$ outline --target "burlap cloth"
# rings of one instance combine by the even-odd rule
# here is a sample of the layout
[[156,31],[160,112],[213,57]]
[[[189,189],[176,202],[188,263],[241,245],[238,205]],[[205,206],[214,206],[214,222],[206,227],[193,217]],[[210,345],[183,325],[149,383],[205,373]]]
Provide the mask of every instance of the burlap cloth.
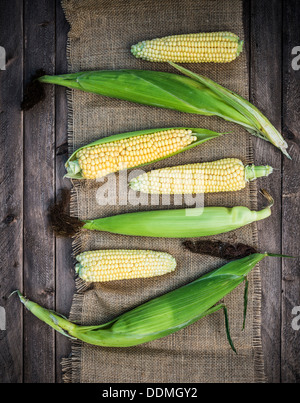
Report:
[[[232,336],[238,355],[233,353],[227,342],[222,310],[168,337],[131,348],[103,348],[72,341],[72,357],[63,360],[64,382],[96,383],[137,382],[141,383],[212,382],[265,382],[260,332],[260,282],[259,271],[257,267],[250,276],[249,301],[246,328],[242,332],[243,308],[243,285],[224,299],[228,308]],[[243,38],[242,0],[114,0],[63,0],[62,4],[71,27],[68,40],[69,73],[85,70],[130,68],[175,71],[166,64],[152,63],[136,60],[130,53],[130,45],[144,39],[173,34],[220,30],[230,30]],[[245,164],[252,161],[251,137],[240,127],[213,117],[205,117],[134,104],[77,91],[68,90],[69,108],[69,153],[79,147],[104,136],[146,128],[181,126],[207,128],[221,132],[232,131],[232,133],[161,162],[147,166],[147,170],[156,167],[219,159],[223,157],[239,157]],[[104,248],[134,248],[160,250],[171,253],[177,260],[177,270],[171,274],[150,279],[118,281],[83,287],[79,286],[72,305],[70,319],[82,324],[100,324],[145,301],[191,281],[206,272],[223,264],[221,260],[191,253],[182,247],[182,240],[122,236],[85,231],[74,243],[74,252]],[[101,217],[131,211],[174,207],[161,205],[157,206],[111,205],[100,207],[96,200],[96,193],[101,184],[96,182],[75,181],[72,198],[72,213],[83,219]],[[248,99],[248,77],[246,56],[243,52],[237,60],[227,65],[202,64],[186,65],[190,69],[205,75]],[[239,192],[205,195],[205,205],[221,205],[225,206],[244,205],[256,210],[257,184],[252,182],[245,190]],[[256,225],[253,224],[231,233],[213,238],[234,242],[244,242],[254,246],[257,242]]]

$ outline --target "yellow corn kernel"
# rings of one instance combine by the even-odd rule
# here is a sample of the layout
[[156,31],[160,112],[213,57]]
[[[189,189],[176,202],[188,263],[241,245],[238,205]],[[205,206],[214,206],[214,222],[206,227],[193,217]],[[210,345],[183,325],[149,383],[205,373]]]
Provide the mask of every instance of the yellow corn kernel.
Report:
[[141,175],[131,180],[130,185],[133,190],[140,191],[145,193],[164,194],[185,194],[236,191],[244,188],[247,182],[245,174],[245,168],[243,164],[239,159],[233,158],[229,158],[211,162],[199,163],[167,168],[157,169]]
[[237,35],[229,32],[213,32],[211,33],[204,33],[177,35],[168,36],[140,42],[131,46],[131,51],[134,56],[148,61],[159,62],[165,62],[170,61],[180,63],[212,62],[219,63],[233,62],[242,50],[243,41],[240,41]]
[[[77,157],[79,165],[85,179],[95,179],[125,168],[131,168],[148,163],[154,160],[166,157],[171,154],[182,149],[197,140],[197,136],[193,136],[192,130],[184,129],[172,129],[168,130],[127,138],[109,143],[100,144],[93,146],[87,147],[78,152]],[[152,152],[155,148],[155,154]]]
[[176,261],[174,257],[167,253],[148,250],[122,250],[100,250],[84,252],[75,257],[78,262],[75,267],[76,272],[78,273],[79,277],[88,282],[100,282],[127,279],[152,277],[162,275],[174,271],[176,267]]

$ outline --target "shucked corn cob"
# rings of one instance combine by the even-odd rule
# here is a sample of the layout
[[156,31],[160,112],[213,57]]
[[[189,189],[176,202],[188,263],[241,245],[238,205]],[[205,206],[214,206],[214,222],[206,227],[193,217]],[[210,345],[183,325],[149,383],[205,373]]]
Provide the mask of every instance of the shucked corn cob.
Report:
[[212,162],[198,163],[159,169],[148,172],[138,176],[130,181],[130,187],[134,190],[152,194],[185,194],[236,191],[244,188],[249,180],[253,180],[262,176],[267,176],[274,170],[269,166],[255,166],[253,165],[244,167],[243,162],[233,157]]
[[75,270],[82,279],[89,282],[97,282],[118,280],[127,279],[152,277],[162,275],[174,271],[176,267],[176,261],[174,257],[167,253],[148,250],[99,250],[95,251],[89,251],[79,254],[76,258],[79,263],[76,264]]
[[122,169],[135,167],[152,161],[158,158],[162,158],[166,156],[182,149],[198,139],[192,135],[192,130],[172,130],[162,131],[147,135],[139,136],[104,144],[101,144],[83,149],[77,153],[78,162],[84,178],[91,179],[104,176]]
[[234,61],[242,50],[243,45],[243,41],[240,41],[238,36],[229,32],[214,32],[210,33],[199,33],[169,36],[143,41],[131,46],[131,51],[134,56],[141,59],[153,62],[165,62],[169,61],[181,63],[192,63],[207,62],[224,63]]
[[66,163],[67,173],[67,177],[79,179],[95,179],[123,169],[136,167],[166,158],[196,146],[208,140],[219,136],[220,134],[207,130],[195,128],[167,128],[165,129],[159,129],[145,130],[120,134],[107,137],[90,144],[75,151]]

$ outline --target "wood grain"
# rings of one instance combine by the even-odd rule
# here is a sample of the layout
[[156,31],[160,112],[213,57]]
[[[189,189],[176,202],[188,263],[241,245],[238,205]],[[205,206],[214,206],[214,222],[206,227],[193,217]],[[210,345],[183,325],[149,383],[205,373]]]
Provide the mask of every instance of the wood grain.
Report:
[[[55,294],[55,241],[48,224],[47,210],[55,190],[54,174],[55,162],[55,144],[54,129],[55,125],[54,90],[50,85],[46,90],[46,100],[24,114],[24,162],[25,166],[24,175],[24,291],[27,297],[48,308],[54,309]],[[28,82],[37,69],[43,68],[47,73],[51,74],[55,73],[55,3],[44,0],[29,0],[24,2],[24,18],[26,22],[24,32],[25,37],[24,62],[24,72],[25,82]],[[24,314],[24,383],[38,383],[42,382],[51,383],[55,382],[55,367],[54,330],[44,325],[27,310]]]
[[[5,48],[7,56],[6,70],[0,70],[0,206],[0,306],[6,310],[6,330],[0,330],[0,383],[62,383],[61,359],[71,353],[69,340],[58,334],[23,309],[17,298],[8,296],[14,289],[22,289],[26,295],[42,305],[68,315],[74,290],[74,274],[71,241],[54,238],[48,226],[47,211],[49,203],[57,197],[61,189],[70,187],[70,182],[63,178],[65,161],[67,157],[67,105],[65,88],[46,86],[47,101],[22,115],[19,107],[24,86],[36,69],[42,68],[50,74],[67,72],[66,47],[68,27],[59,0],[1,0],[0,5],[0,45]],[[249,59],[251,101],[260,108],[277,128],[282,131],[289,144],[292,161],[282,157],[281,153],[269,143],[253,138],[255,149],[255,163],[271,164],[277,171],[261,183],[276,198],[271,218],[258,223],[260,250],[299,255],[300,219],[299,197],[300,129],[299,125],[300,105],[300,71],[292,68],[292,49],[300,44],[300,10],[297,0],[244,1],[246,51]],[[299,260],[267,258],[260,266],[262,275],[262,333],[266,375],[269,383],[300,383],[300,331],[292,328],[293,308],[300,305],[300,287]]]
[[[251,0],[251,19],[250,32],[251,36],[250,51],[250,86],[251,100],[268,118],[277,129],[281,132],[281,104],[282,100],[281,87],[281,73],[282,69],[281,56],[281,40],[282,24],[281,20],[282,6],[281,2],[276,0],[265,1],[257,0]],[[280,382],[281,319],[281,259],[269,258],[260,263],[262,282],[262,340],[265,359],[265,370],[268,382]],[[280,151],[269,143],[259,139],[254,139],[255,159],[256,164],[270,165],[277,170],[270,176],[264,179],[261,185],[270,192],[276,202],[272,210],[272,216],[267,220],[258,223],[259,239],[259,246],[261,251],[267,251],[277,253],[281,253],[281,166],[282,156]],[[261,206],[262,199],[258,198]]]
[[[299,244],[300,234],[300,174],[299,170],[300,156],[300,70],[293,70],[292,61],[295,57],[292,53],[293,48],[300,45],[300,28],[299,24],[300,16],[299,1],[292,0],[288,2],[283,2],[283,86],[283,132],[289,143],[292,162],[284,158],[283,167],[282,232],[282,247],[285,253],[295,256],[300,256],[300,248]],[[300,330],[293,329],[292,322],[295,316],[291,313],[295,306],[300,307],[300,282],[299,259],[284,259],[282,273],[282,340],[281,379],[283,383],[300,383]],[[300,68],[300,61],[296,66]]]
[[[62,239],[56,238],[56,310],[66,316],[68,316],[70,311],[73,297],[75,290],[75,284],[74,280],[75,276],[74,265],[72,254],[72,241],[68,239]],[[56,141],[56,162],[55,166],[56,176],[56,196],[59,197],[61,189],[71,189],[71,184],[70,180],[64,177],[65,173],[65,169],[64,165],[68,157],[67,136],[67,117],[68,111],[67,107],[66,90],[60,86],[55,89],[55,113],[56,119],[55,123]],[[63,11],[60,4],[60,0],[56,0],[56,74],[67,73],[67,61],[66,56],[67,34],[69,29],[69,25],[65,19]],[[71,345],[69,339],[61,335],[56,333],[56,382],[62,383],[62,375],[61,360],[69,355],[71,351]]]
[[[6,323],[6,330],[0,330],[0,383],[20,383],[23,379],[23,351],[22,307],[15,295],[8,299],[9,294],[16,289],[22,289],[23,267],[23,119],[20,107],[23,90],[23,3],[17,0],[6,0],[0,2],[0,45],[4,47],[6,52],[6,69],[0,71],[0,167],[0,259],[0,306],[5,309]],[[13,29],[9,29],[7,24],[8,20]]]

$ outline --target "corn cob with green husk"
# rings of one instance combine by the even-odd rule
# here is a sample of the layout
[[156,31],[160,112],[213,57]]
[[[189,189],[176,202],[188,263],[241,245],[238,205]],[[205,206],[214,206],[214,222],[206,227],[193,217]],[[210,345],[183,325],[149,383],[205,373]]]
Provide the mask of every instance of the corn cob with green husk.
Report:
[[[88,71],[54,76],[44,75],[38,78],[31,84],[36,87],[32,93],[28,85],[22,105],[23,110],[28,110],[41,100],[36,93],[44,91],[40,83],[47,83],[59,85],[88,92],[125,100],[137,103],[175,110],[183,112],[211,116],[217,116],[242,126],[252,134],[270,142],[277,147],[288,157],[287,144],[281,135],[265,116],[253,105],[245,99],[208,78],[194,73],[180,66],[170,62],[172,66],[179,70],[183,75],[157,71],[135,70],[118,70]],[[39,85],[39,91],[35,89]]]
[[130,187],[134,190],[152,194],[181,194],[204,193],[216,192],[235,191],[245,188],[247,182],[251,181],[263,176],[268,176],[272,171],[271,166],[256,166],[252,165],[244,166],[241,160],[234,158],[228,158],[216,161],[203,163],[198,163],[159,169],[142,174],[130,181]]
[[207,274],[192,282],[149,301],[129,311],[106,323],[94,326],[82,326],[73,323],[52,310],[48,310],[29,300],[17,291],[19,298],[26,308],[38,318],[59,332],[69,337],[74,338],[93,345],[108,347],[128,347],[137,345],[161,338],[176,332],[186,327],[204,317],[221,309],[224,311],[227,337],[231,347],[235,351],[234,345],[230,336],[226,304],[218,302],[242,283],[246,283],[244,298],[244,326],[247,307],[247,276],[255,266],[259,262],[267,256],[280,256],[266,253],[255,253],[246,257],[231,262]]
[[140,58],[147,61],[156,62],[165,62],[169,61],[181,63],[199,63],[204,62],[227,63],[236,59],[242,50],[243,43],[238,36],[230,32],[213,32],[209,33],[201,33],[177,35],[168,36],[139,42],[131,47],[131,52],[136,58]]
[[167,253],[148,250],[98,250],[94,251],[87,251],[75,256],[78,262],[75,267],[75,270],[82,279],[89,282],[99,282],[139,278],[145,278],[163,275],[174,271],[176,267],[176,261],[173,256]]
[[157,210],[143,211],[122,214],[90,220],[80,220],[75,217],[71,217],[64,212],[62,207],[59,203],[51,209],[51,217],[52,227],[57,236],[73,236],[81,229],[93,230],[133,236],[157,237],[168,238],[189,238],[215,235],[228,232],[242,227],[256,221],[263,220],[271,215],[271,208],[273,204],[273,199],[266,191],[262,190],[262,192],[269,202],[268,206],[259,211],[253,211],[246,207],[242,206],[236,206],[231,208],[223,207],[207,207],[180,209]]
[[106,175],[126,168],[128,169],[141,166],[164,159],[190,149],[211,139],[219,137],[221,134],[209,130],[196,128],[167,128],[163,129],[151,129],[124,133],[106,137],[80,148],[73,153],[65,164],[67,171],[66,177],[78,179],[96,179]]

